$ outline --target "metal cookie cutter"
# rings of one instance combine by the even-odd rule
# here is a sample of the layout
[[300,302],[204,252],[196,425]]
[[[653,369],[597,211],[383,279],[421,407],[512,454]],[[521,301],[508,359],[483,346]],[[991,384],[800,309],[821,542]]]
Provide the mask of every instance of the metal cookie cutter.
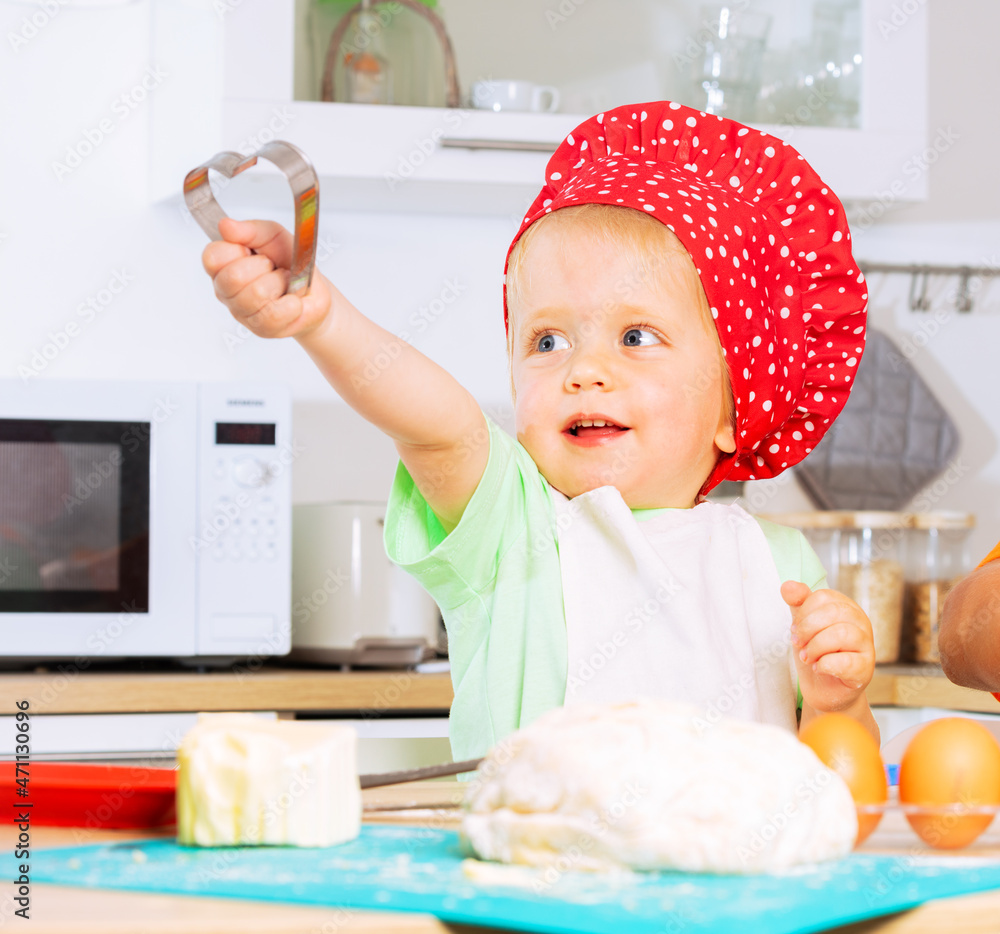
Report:
[[209,180],[209,170],[213,169],[227,178],[232,178],[257,163],[258,158],[264,158],[278,167],[288,179],[295,200],[295,225],[292,262],[286,294],[308,293],[314,267],[318,232],[317,222],[319,195],[317,173],[304,153],[292,144],[280,140],[267,143],[252,155],[246,156],[230,151],[221,152],[187,174],[184,181],[184,198],[189,211],[211,240],[223,240],[219,230],[219,221],[227,216],[214,197]]

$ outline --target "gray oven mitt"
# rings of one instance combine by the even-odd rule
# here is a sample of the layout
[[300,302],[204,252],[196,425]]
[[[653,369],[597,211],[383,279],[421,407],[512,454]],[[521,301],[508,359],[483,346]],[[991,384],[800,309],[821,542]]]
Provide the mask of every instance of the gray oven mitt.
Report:
[[866,348],[858,368],[854,388],[840,416],[817,447],[795,468],[795,476],[817,507],[825,509],[858,509],[899,510],[944,470],[957,451],[960,439],[955,424],[905,356],[886,334],[869,328]]

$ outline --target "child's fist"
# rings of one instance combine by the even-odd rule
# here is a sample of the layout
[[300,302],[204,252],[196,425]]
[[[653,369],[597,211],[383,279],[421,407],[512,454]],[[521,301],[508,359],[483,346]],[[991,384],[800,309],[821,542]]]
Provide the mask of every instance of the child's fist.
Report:
[[812,592],[803,582],[787,581],[781,587],[781,596],[792,609],[791,641],[804,702],[821,712],[841,710],[853,703],[864,691],[874,675],[875,653],[871,623],[862,609],[844,594],[828,589]]
[[284,295],[289,276],[293,247],[292,235],[277,223],[268,221],[238,221],[224,217],[218,226],[224,240],[211,242],[205,249],[202,256],[204,268],[212,278],[216,296],[227,306],[234,318],[258,336],[271,338],[303,335],[323,323],[329,314],[331,306],[331,289],[326,279],[315,269],[308,294]]

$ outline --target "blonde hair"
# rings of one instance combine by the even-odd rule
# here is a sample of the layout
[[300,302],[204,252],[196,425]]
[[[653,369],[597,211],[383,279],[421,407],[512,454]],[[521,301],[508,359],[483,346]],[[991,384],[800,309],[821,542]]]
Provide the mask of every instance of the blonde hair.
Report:
[[514,338],[516,330],[516,311],[530,282],[525,260],[539,229],[552,227],[556,223],[585,230],[624,259],[637,276],[633,285],[652,280],[683,290],[690,290],[696,297],[697,308],[704,327],[716,340],[723,383],[725,413],[728,423],[734,424],[735,411],[729,371],[708,301],[690,254],[673,232],[659,221],[636,209],[602,204],[586,203],[562,208],[540,218],[532,224],[516,243],[509,256],[506,278],[506,295],[508,318],[507,347],[512,399],[515,395],[512,370]]

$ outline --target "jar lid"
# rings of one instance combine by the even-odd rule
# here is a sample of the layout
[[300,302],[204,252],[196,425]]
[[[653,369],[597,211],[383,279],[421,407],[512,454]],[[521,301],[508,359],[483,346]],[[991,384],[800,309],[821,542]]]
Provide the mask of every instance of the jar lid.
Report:
[[806,512],[795,512],[776,514],[760,514],[758,518],[801,529],[839,529],[862,528],[907,528],[912,527],[913,514],[901,512],[884,511],[821,510]]
[[974,514],[955,511],[936,511],[924,513],[917,513],[913,515],[913,527],[917,529],[940,529],[951,530],[970,529],[975,526],[975,518]]

